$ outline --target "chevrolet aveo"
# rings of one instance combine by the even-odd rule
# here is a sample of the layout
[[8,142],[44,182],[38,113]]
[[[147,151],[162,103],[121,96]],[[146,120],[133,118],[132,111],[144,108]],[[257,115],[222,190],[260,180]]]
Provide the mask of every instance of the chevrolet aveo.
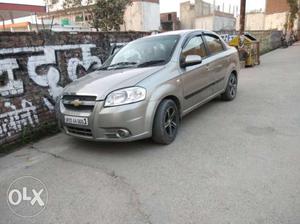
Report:
[[89,140],[102,141],[112,141],[116,142],[129,141],[152,137],[155,143],[170,144],[176,137],[181,119],[185,115],[207,102],[220,95],[225,101],[232,101],[237,95],[238,74],[240,69],[239,57],[236,49],[228,46],[218,35],[212,32],[197,30],[183,30],[145,37],[131,42],[109,58],[99,69],[69,84],[64,90],[57,104],[57,111],[60,127],[69,135]]

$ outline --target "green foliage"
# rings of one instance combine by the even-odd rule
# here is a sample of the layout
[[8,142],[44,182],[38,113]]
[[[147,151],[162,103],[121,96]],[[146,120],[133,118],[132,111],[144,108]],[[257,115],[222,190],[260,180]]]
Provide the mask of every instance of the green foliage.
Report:
[[82,0],[64,0],[63,5],[63,7],[64,9],[77,8],[82,6]]
[[115,30],[119,32],[121,24],[124,24],[124,14],[127,6],[132,4],[132,0],[88,0],[85,1],[81,0],[64,0],[63,5],[64,9],[78,8],[79,10],[81,7],[84,12],[85,10],[91,15],[92,19],[90,23],[92,27],[98,30],[107,31]]
[[127,6],[131,4],[131,0],[96,0],[95,4],[91,6],[92,21],[91,24],[95,29],[105,31],[117,30],[118,32],[120,29],[120,25],[124,24],[124,14]]
[[297,17],[297,16],[299,9],[298,0],[287,0],[287,1],[289,5],[290,10],[290,14],[288,24],[287,26],[289,30],[292,30],[294,26],[294,22]]
[[39,127],[36,127],[36,129],[32,129],[31,127],[25,127],[23,128],[19,138],[17,139],[12,143],[3,142],[5,143],[3,144],[0,143],[0,157],[15,150],[16,149],[21,147],[31,142],[34,142],[40,140],[44,137],[46,137],[59,133],[59,128],[56,122],[52,122],[48,123],[48,122],[41,123]]

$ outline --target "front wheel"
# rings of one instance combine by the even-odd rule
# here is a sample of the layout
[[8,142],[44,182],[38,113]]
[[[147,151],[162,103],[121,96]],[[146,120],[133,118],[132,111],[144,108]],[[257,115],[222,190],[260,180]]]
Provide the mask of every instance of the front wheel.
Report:
[[237,94],[237,90],[238,80],[236,75],[232,73],[229,78],[225,92],[221,95],[222,99],[226,101],[230,101],[234,100]]
[[153,125],[152,138],[154,142],[161,144],[167,145],[171,143],[175,140],[178,130],[180,118],[178,107],[174,101],[169,99],[165,99],[167,100],[162,101],[159,106],[156,112]]

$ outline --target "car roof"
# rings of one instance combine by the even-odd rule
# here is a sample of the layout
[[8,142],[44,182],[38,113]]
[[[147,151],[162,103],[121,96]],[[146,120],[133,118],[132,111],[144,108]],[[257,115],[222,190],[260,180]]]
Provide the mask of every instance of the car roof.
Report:
[[179,35],[183,36],[191,33],[197,32],[210,33],[214,33],[212,32],[207,30],[197,29],[185,29],[187,30],[183,30],[171,31],[157,34],[156,36],[172,35]]
[[143,37],[142,39],[145,39],[155,37],[160,37],[172,35],[178,35],[182,37],[186,36],[193,33],[200,33],[215,34],[214,32],[206,30],[194,29],[188,29],[186,30],[181,30],[165,32],[151,35]]

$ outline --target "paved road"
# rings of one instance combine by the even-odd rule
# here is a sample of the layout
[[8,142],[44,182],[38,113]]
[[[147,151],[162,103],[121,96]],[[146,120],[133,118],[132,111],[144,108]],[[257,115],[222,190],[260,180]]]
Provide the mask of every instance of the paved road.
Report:
[[[152,144],[149,140],[126,144],[92,143],[74,139],[61,134],[41,141],[0,159],[0,223],[69,223],[134,224],[138,223],[167,224],[229,224],[262,224],[269,223],[300,224],[300,219],[300,43],[287,49],[279,49],[262,57],[262,66],[243,70],[240,77],[239,95],[234,102],[226,103],[216,100],[195,111],[184,119],[178,138],[172,145],[164,147]],[[6,191],[13,180],[24,175],[30,175],[38,178],[46,184],[49,195],[47,207],[40,215],[29,219],[20,218],[11,212],[6,203]]]

